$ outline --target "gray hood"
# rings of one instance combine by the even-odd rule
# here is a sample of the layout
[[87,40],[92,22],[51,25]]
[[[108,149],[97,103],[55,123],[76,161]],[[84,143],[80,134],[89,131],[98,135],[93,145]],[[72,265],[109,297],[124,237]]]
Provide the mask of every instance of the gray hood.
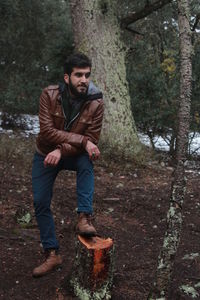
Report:
[[94,100],[98,99],[103,98],[103,95],[101,91],[96,87],[92,81],[90,81],[87,94],[87,100]]

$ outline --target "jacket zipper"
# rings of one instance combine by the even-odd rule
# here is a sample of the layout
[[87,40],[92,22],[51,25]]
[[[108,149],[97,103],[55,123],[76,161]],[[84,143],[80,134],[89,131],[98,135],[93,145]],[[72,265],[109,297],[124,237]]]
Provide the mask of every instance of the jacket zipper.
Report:
[[67,127],[65,127],[65,130],[67,130],[73,121],[79,116],[80,112],[78,112],[76,116],[68,123]]
[[[73,121],[74,123],[74,121],[80,114],[83,110],[85,105],[85,103],[84,103],[81,109],[74,118],[70,121],[65,130],[67,130],[71,124]],[[65,118],[66,118],[66,117],[65,116]]]
[[[65,124],[64,126],[64,130],[67,130],[73,121],[79,116],[80,112],[78,112],[74,118],[69,122],[67,126]],[[65,123],[67,121],[63,106],[63,103],[61,99],[61,105],[63,114],[65,118]]]

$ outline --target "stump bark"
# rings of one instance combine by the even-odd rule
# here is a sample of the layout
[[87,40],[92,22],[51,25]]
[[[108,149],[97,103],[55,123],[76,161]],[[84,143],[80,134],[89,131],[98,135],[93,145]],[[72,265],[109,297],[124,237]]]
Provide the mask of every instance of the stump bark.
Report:
[[87,238],[79,236],[76,242],[76,256],[73,269],[71,278],[70,283],[73,289],[74,293],[79,299],[84,300],[88,300],[92,299],[94,300],[107,299],[105,300],[111,299],[111,289],[113,280],[113,276],[114,266],[113,268],[114,249],[113,240],[109,238],[105,239],[98,237]]

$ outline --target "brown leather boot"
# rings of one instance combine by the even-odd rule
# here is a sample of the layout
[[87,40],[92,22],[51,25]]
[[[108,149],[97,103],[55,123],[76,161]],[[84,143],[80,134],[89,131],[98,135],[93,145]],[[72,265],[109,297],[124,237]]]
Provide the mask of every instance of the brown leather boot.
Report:
[[44,263],[43,263],[39,266],[35,268],[34,267],[33,273],[33,277],[39,277],[43,276],[47,274],[58,267],[62,264],[62,259],[60,255],[55,253],[57,252],[55,250],[51,250],[44,255],[46,255],[46,259],[45,259]]
[[97,234],[96,230],[92,224],[91,221],[91,215],[84,213],[79,213],[78,222],[77,226],[76,227],[76,233],[83,236],[89,237],[96,236]]

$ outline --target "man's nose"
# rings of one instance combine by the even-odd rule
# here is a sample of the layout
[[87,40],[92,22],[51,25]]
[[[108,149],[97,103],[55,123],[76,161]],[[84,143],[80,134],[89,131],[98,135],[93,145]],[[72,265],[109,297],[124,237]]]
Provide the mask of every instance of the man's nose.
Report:
[[84,83],[88,82],[87,81],[87,79],[85,75],[84,74],[81,78],[81,82]]

